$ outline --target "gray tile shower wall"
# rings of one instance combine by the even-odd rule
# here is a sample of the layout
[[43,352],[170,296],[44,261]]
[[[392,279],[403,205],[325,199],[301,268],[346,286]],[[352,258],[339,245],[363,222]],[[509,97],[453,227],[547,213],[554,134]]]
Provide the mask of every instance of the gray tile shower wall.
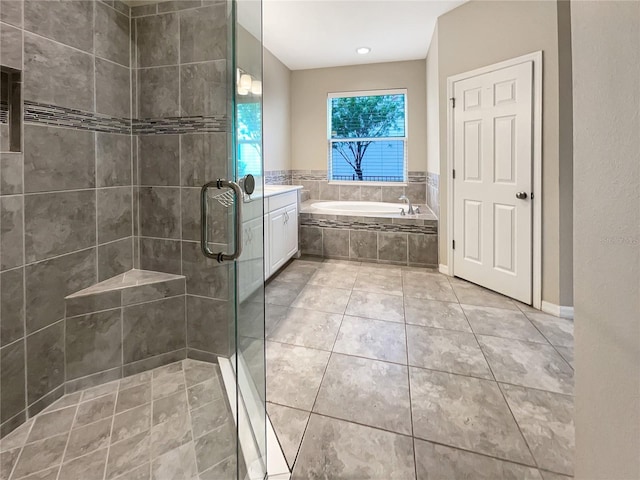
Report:
[[0,64],[22,70],[24,117],[22,152],[0,151],[0,295],[2,302],[0,317],[0,434],[5,434],[54,401],[63,393],[65,346],[64,338],[65,296],[129,269],[133,266],[133,186],[131,151],[131,81],[129,8],[118,1],[43,2],[38,0],[2,1],[0,7]]
[[[194,358],[209,359],[230,353],[229,316],[229,300],[234,279],[230,267],[204,258],[200,251],[200,187],[210,180],[228,175],[227,122],[227,6],[225,2],[203,2],[196,0],[137,6],[132,9],[134,100],[134,118],[133,126],[139,190],[139,202],[137,242],[140,268],[185,275],[186,279],[186,341],[188,354]],[[211,240],[220,248],[226,248],[230,212],[214,200],[210,200]]]
[[440,217],[440,212],[439,205],[440,207],[439,192],[439,174],[427,172],[427,204],[438,218]]

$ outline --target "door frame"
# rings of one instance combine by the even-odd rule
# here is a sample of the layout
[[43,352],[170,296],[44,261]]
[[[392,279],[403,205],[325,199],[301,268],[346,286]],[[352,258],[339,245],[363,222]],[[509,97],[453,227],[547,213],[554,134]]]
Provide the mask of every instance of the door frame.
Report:
[[447,170],[447,223],[448,243],[447,247],[448,275],[455,276],[454,254],[452,244],[454,236],[454,181],[452,177],[452,172],[454,164],[454,119],[452,102],[454,87],[456,82],[527,62],[533,61],[533,103],[532,107],[533,117],[532,160],[533,164],[532,179],[533,207],[532,224],[532,306],[537,309],[542,309],[542,202],[543,198],[542,177],[542,137],[543,51],[538,51],[459,74],[447,77]]

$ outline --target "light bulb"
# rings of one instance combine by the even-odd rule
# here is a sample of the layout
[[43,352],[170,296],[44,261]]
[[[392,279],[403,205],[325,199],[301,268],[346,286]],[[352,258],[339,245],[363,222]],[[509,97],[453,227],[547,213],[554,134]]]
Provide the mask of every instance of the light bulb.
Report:
[[250,90],[252,94],[257,95],[261,95],[262,93],[262,81],[258,80],[254,80],[251,85],[251,89]]
[[248,95],[249,91],[248,89],[243,88],[239,86],[237,90],[238,95],[244,96]]
[[239,88],[246,89],[247,91],[251,89],[252,80],[251,76],[248,74],[242,74],[239,81]]
[[360,47],[356,49],[356,52],[361,55],[363,55],[367,54],[371,52],[371,48],[367,47]]

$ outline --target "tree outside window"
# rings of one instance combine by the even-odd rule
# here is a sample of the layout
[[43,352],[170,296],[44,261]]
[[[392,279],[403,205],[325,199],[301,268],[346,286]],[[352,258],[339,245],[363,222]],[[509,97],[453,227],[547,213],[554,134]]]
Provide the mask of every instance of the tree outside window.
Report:
[[406,182],[406,90],[383,92],[360,92],[349,94],[333,94],[329,96],[329,160],[330,180],[338,181],[375,182]]

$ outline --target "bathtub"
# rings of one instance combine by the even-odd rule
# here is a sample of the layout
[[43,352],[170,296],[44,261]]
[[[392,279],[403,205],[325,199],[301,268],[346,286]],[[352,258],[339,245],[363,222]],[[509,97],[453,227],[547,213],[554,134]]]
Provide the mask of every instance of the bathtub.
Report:
[[395,203],[356,201],[333,201],[309,200],[301,204],[300,215],[300,249],[302,254],[330,258],[335,258],[378,263],[427,267],[435,267],[437,263],[438,223],[436,218],[426,205],[420,205],[420,215],[400,215],[401,209],[407,210],[407,204]]
[[409,206],[405,204],[381,202],[357,201],[316,201],[307,206],[303,211],[305,213],[331,215],[366,216],[380,217],[399,216],[403,208],[406,213]]

